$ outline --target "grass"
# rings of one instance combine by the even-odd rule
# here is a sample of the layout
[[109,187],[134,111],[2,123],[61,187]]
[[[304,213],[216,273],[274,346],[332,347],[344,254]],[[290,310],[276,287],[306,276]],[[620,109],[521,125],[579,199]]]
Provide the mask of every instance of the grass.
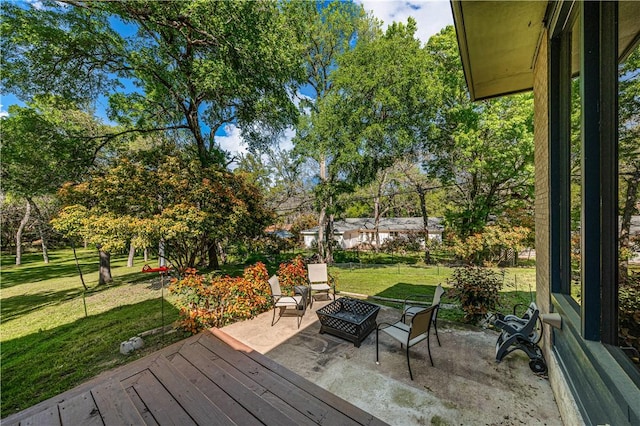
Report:
[[[446,290],[452,287],[446,281],[451,276],[453,268],[441,266],[393,265],[359,265],[331,267],[330,272],[336,279],[339,291],[375,296],[391,299],[402,299],[411,294],[421,294],[432,296],[438,284],[442,284]],[[531,300],[535,300],[535,268],[505,268],[498,271],[504,271],[503,288],[500,295],[500,305],[497,310],[510,313],[516,304],[529,304]],[[463,321],[464,313],[459,309],[443,309],[440,314],[441,318],[455,321]],[[456,302],[448,298],[446,292],[442,299],[442,304],[452,304]],[[400,307],[401,303],[377,301],[395,307]]]
[[0,275],[2,321],[0,325],[2,394],[1,418],[73,387],[102,372],[142,356],[183,337],[177,333],[145,337],[145,349],[128,356],[119,354],[119,343],[142,332],[172,323],[178,316],[178,310],[172,303],[172,298],[159,284],[157,274],[141,274],[141,258],[136,267],[126,268],[126,258],[116,256],[112,261],[113,283],[98,288],[98,259],[95,251],[78,250],[79,260],[89,291],[84,293],[70,249],[51,252],[51,263],[45,265],[37,254],[28,254],[23,257],[23,266],[14,266],[12,256],[2,256],[2,268]]
[[[50,253],[50,264],[44,264],[38,253],[25,253],[21,266],[15,266],[13,256],[3,255],[0,259],[0,310],[2,317],[0,325],[2,396],[0,417],[4,417],[72,388],[102,372],[136,359],[185,337],[178,333],[145,337],[145,348],[125,357],[119,353],[120,343],[142,332],[171,323],[179,317],[174,298],[161,288],[157,274],[141,274],[142,260],[137,258],[135,267],[126,267],[126,257],[117,255],[112,258],[113,283],[98,287],[98,257],[95,250],[78,250],[79,262],[89,289],[86,293],[81,284],[71,250],[57,250]],[[370,255],[366,255],[366,263],[355,263],[330,267],[330,273],[337,278],[339,291],[403,300],[407,294],[432,294],[439,282],[448,287],[446,280],[453,269],[440,266],[425,267],[415,259],[394,257],[394,261],[403,260],[403,264],[391,264],[387,256],[379,263]],[[531,296],[528,289],[535,289],[535,270],[528,268],[505,269],[505,285],[501,294],[501,310],[509,313],[515,303],[529,303]],[[459,322],[464,314],[458,309],[441,310],[441,318]],[[225,265],[222,273],[234,276],[242,273],[244,265]],[[285,258],[265,258],[269,270],[273,273]],[[444,294],[443,303],[453,303]],[[395,306],[399,304],[375,301]]]

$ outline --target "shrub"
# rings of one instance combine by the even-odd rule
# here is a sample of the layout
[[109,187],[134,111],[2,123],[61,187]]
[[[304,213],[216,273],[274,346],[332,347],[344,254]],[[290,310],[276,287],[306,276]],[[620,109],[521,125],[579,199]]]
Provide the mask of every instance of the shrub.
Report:
[[522,227],[515,227],[508,229],[504,229],[497,226],[486,226],[482,232],[479,232],[462,239],[454,235],[448,239],[448,249],[458,258],[466,263],[497,265],[507,260],[507,254],[509,250],[514,250],[518,252],[524,247],[523,244],[530,232],[530,229]]
[[173,281],[169,290],[178,296],[178,301],[180,305],[180,318],[178,327],[190,333],[196,333],[203,329],[214,327],[220,327],[236,321],[251,318],[258,314],[267,310],[271,302],[267,269],[263,263],[259,262],[246,268],[242,277],[216,276],[210,277],[197,274],[196,269],[187,269],[183,279]]
[[452,277],[447,280],[452,287],[451,296],[459,300],[461,304],[462,309],[465,313],[465,321],[475,323],[490,311],[495,309],[499,299],[499,292],[502,286],[502,276],[498,273],[490,269],[471,266],[453,269]]
[[294,286],[306,286],[308,283],[308,278],[306,264],[302,256],[298,256],[291,260],[291,261],[280,264],[277,274],[281,289],[283,295],[287,295],[294,296]]

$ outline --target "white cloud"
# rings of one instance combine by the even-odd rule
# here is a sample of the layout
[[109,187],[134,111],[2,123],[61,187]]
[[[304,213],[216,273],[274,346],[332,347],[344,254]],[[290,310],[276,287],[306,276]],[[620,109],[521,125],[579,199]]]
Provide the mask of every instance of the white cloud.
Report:
[[431,36],[437,33],[444,27],[453,23],[451,8],[449,0],[413,0],[409,1],[391,0],[359,0],[366,11],[370,12],[377,18],[383,21],[383,28],[385,28],[393,22],[401,22],[406,23],[408,17],[412,17],[416,20],[418,28],[416,36],[425,44]]
[[5,118],[9,116],[8,112],[3,110],[2,108],[3,106],[4,105],[0,104],[0,118]]
[[287,150],[291,150],[294,146],[292,140],[295,137],[296,133],[295,129],[291,128],[287,128],[284,133],[280,141],[279,140],[279,145],[280,149]]
[[247,145],[242,138],[240,129],[236,126],[232,124],[228,124],[224,126],[225,136],[216,136],[216,141],[220,147],[220,148],[233,154],[238,153],[246,154],[248,150]]
[[45,7],[42,1],[38,0],[27,0],[26,3],[27,3],[32,7],[38,10],[44,10]]

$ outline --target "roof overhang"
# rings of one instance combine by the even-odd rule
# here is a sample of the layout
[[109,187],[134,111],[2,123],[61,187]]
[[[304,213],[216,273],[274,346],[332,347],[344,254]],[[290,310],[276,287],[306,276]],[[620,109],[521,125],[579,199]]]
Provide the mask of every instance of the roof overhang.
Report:
[[[533,86],[533,67],[544,36],[545,19],[552,8],[558,6],[558,2],[536,1],[473,1],[451,0],[453,15],[464,72],[471,98],[477,100],[531,90]],[[637,41],[640,30],[640,4],[632,1],[619,2],[619,55],[622,59]]]
[[543,33],[547,2],[539,1],[468,1],[452,0],[452,9],[464,72],[472,100],[478,100],[513,93],[531,90],[533,86],[533,66],[537,50]]

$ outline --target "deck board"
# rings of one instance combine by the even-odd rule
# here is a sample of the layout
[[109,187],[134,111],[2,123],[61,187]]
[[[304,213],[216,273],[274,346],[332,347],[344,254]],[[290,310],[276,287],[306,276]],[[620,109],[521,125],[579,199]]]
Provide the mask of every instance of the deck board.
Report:
[[293,385],[285,378],[264,367],[253,359],[227,345],[217,345],[209,339],[202,339],[202,344],[216,353],[222,359],[238,367],[237,372],[249,376],[252,380],[264,387],[271,392],[308,417],[317,424],[326,424],[330,425],[341,424],[347,424],[352,420],[340,411],[326,404],[313,395]]
[[24,421],[22,423],[23,426],[61,426],[60,417],[57,406],[51,406],[42,411],[39,412],[28,418]]
[[75,425],[167,425],[171,424],[190,425],[315,425],[377,425],[383,422],[247,347],[219,330],[213,329],[194,336],[119,368],[105,373],[73,389],[2,420],[3,426],[32,424],[60,426]]
[[247,409],[232,398],[217,384],[211,380],[190,362],[181,355],[177,355],[170,362],[188,379],[219,406],[226,414],[229,418],[239,425],[254,426],[258,426],[263,424]]
[[96,386],[92,391],[93,398],[100,412],[103,421],[106,426],[131,425],[138,425],[144,423],[144,420],[131,400],[119,381],[109,380],[103,384]]
[[196,364],[203,375],[223,388],[230,398],[237,402],[243,409],[251,411],[252,416],[260,422],[259,424],[294,424],[295,422],[289,418],[262,397],[266,390],[257,384],[247,379],[246,376],[237,373],[231,368],[224,368],[227,363],[218,357],[212,360],[208,359],[201,353],[206,350],[204,347],[200,350],[194,347],[190,353],[185,347],[185,353],[194,364]]
[[90,392],[85,392],[60,403],[59,408],[61,423],[64,425],[73,424],[89,426],[104,426],[98,409]]
[[149,369],[154,375],[165,387],[172,396],[197,424],[205,424],[225,426],[231,426],[236,424],[216,405],[204,394],[196,387],[191,384],[169,361],[164,358],[159,358]]
[[[275,373],[286,379],[294,386],[314,396],[325,403],[336,408],[360,424],[384,426],[386,423],[355,406],[350,403],[289,370],[284,366],[257,352],[253,351],[245,351],[245,355],[261,365],[266,369]],[[232,337],[217,329],[213,329],[212,333],[222,341],[232,346],[237,346],[239,342],[235,341]]]
[[125,386],[131,386],[139,396],[146,408],[153,416],[156,422],[161,425],[169,424],[189,426],[197,424],[181,406],[176,400],[148,369],[127,380]]

